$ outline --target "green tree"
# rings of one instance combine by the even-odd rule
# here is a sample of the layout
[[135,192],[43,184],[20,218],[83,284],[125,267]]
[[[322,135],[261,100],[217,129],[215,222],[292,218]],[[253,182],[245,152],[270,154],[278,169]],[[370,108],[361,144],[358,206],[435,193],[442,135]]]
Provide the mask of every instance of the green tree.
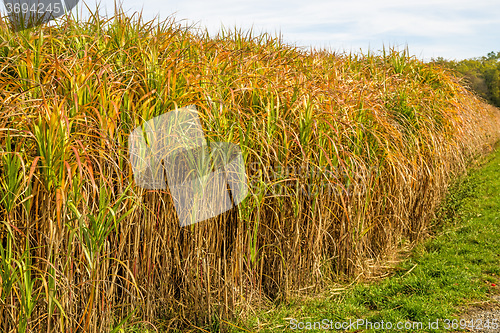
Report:
[[500,52],[493,52],[493,51],[482,57],[467,59],[459,61],[451,60],[447,60],[441,57],[432,60],[433,63],[451,69],[458,76],[464,78],[463,82],[467,87],[473,91],[479,96],[492,104],[500,107]]

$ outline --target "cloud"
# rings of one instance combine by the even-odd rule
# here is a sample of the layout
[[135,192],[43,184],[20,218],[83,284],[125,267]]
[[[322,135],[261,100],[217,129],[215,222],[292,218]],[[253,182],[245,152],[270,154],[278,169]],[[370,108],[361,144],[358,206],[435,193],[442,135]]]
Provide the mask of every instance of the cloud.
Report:
[[[131,12],[143,10],[143,14],[146,19],[152,19],[158,15],[161,20],[173,14],[175,18],[189,24],[198,23],[198,27],[205,28],[214,35],[224,25],[227,29],[236,27],[246,30],[253,28],[254,32],[280,33],[285,40],[302,45],[316,46],[329,45],[337,49],[345,48],[355,50],[368,47],[379,48],[384,44],[390,43],[402,45],[406,43],[418,53],[432,54],[443,51],[443,57],[462,58],[483,55],[497,47],[500,39],[500,7],[495,0],[444,0],[437,2],[433,0],[406,1],[396,0],[353,0],[349,1],[327,0],[286,1],[282,0],[208,0],[153,0],[143,1],[123,0],[123,7]],[[114,0],[102,0],[102,5],[108,9],[108,14],[113,13]],[[93,9],[92,0],[85,0]]]

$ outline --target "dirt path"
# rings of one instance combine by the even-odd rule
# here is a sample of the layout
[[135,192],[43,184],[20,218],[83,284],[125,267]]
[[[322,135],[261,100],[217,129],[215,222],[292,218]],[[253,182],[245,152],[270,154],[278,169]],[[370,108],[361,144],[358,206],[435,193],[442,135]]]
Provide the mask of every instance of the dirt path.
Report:
[[[463,315],[461,315],[461,318],[472,324],[471,327],[466,328],[466,331],[472,332],[495,333],[500,332],[500,295],[493,295],[489,301],[473,304],[468,308],[464,309]],[[498,327],[494,328],[491,323],[497,322]],[[486,322],[490,323],[489,328],[483,326]]]

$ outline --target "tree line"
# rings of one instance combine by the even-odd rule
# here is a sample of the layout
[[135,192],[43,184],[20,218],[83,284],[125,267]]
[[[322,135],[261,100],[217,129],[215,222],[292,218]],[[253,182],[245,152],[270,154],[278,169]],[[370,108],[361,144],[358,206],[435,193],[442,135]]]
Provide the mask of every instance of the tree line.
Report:
[[436,64],[441,65],[454,71],[455,75],[464,77],[464,82],[468,88],[474,91],[478,95],[493,105],[500,107],[500,52],[490,52],[485,56],[457,61],[458,60],[447,60],[441,57],[437,58],[430,61]]

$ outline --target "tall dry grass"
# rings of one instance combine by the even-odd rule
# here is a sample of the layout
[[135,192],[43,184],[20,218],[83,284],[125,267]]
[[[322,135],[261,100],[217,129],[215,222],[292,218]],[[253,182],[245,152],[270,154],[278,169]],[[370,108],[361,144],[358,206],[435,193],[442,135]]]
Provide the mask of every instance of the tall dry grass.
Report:
[[[149,321],[161,328],[195,327],[245,313],[247,307],[267,299],[282,300],[300,290],[320,286],[328,280],[361,274],[367,260],[379,257],[403,239],[421,240],[451,177],[463,171],[469,159],[499,139],[500,111],[479,101],[443,70],[410,57],[407,52],[385,51],[378,55],[336,54],[319,50],[305,51],[282,43],[278,37],[225,30],[215,37],[177,24],[172,18],[158,25],[119,13],[109,20],[95,15],[83,23],[67,17],[57,26],[49,26],[13,33],[4,21],[0,21],[0,257],[0,331],[101,332],[117,329],[122,322]],[[143,190],[135,186],[127,151],[128,133],[146,120],[178,107],[195,104],[209,139],[237,143],[242,149],[249,177],[249,195],[239,207],[216,218],[181,229],[168,190]]]

